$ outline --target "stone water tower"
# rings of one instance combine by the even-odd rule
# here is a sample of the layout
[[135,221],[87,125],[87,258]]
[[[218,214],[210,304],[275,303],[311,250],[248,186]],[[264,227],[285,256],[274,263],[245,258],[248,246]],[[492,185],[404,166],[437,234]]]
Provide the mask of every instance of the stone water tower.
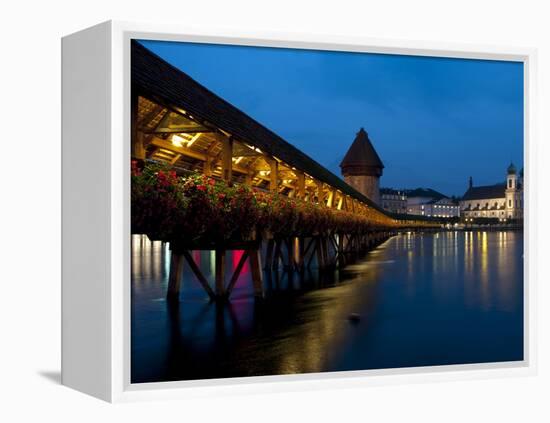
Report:
[[346,182],[375,203],[380,205],[380,200],[379,179],[383,172],[384,165],[374,148],[365,130],[362,127],[357,134],[355,139],[349,149],[340,165],[342,174]]

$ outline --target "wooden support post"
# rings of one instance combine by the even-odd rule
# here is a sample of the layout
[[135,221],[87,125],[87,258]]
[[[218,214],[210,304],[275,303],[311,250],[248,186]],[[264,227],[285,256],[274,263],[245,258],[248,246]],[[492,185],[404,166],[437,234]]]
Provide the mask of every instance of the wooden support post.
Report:
[[342,233],[338,233],[337,236],[337,254],[338,260],[337,262],[339,267],[341,267],[345,266],[344,251],[344,246],[343,241],[344,243],[344,237]]
[[266,252],[266,258],[264,268],[267,272],[267,270],[271,271],[273,263],[274,242],[274,239],[269,239],[267,243]]
[[334,204],[335,198],[336,193],[334,189],[331,189],[329,193],[329,194],[327,202],[327,207],[332,208]]
[[328,241],[326,236],[322,236],[321,239],[322,253],[323,257],[324,267],[328,267],[330,265],[329,254]]
[[[309,238],[309,242],[306,247],[305,244],[306,239],[304,237],[303,242],[303,248],[305,245],[305,248],[302,254],[303,260],[304,262],[305,260],[307,255],[312,246],[314,246],[315,242],[315,239],[313,238]],[[313,255],[313,252],[312,253]]]
[[319,205],[325,205],[324,193],[323,188],[323,184],[322,182],[318,182],[316,183],[317,191],[317,200]]
[[208,155],[203,165],[203,172],[205,176],[211,176],[212,174],[212,163],[213,159],[212,157]]
[[345,199],[343,195],[341,195],[338,201],[337,205],[337,209],[340,210],[345,209],[344,203],[345,201]]
[[229,298],[234,287],[236,283],[244,265],[246,261],[249,256],[249,251],[243,251],[242,255],[239,261],[235,270],[234,271],[225,293],[226,297]]
[[297,171],[297,197],[301,199],[305,199],[305,175],[304,173],[299,171],[298,173]]
[[261,268],[261,260],[260,249],[250,250],[248,252],[251,273],[254,290],[254,294],[256,298],[263,298],[264,294],[263,283],[263,278]]
[[138,123],[139,101],[139,94],[136,87],[132,85],[131,102],[131,130],[132,152],[133,157],[140,160],[144,160],[146,157],[145,139],[145,135],[140,129]]
[[170,264],[169,279],[167,295],[168,298],[176,300],[180,298],[179,297],[181,287],[181,283],[183,275],[183,269],[184,259],[183,255],[176,253],[173,250],[171,254]]
[[230,137],[226,137],[222,135],[218,135],[219,140],[222,144],[221,160],[222,166],[222,178],[230,184],[232,180],[232,167],[233,139]]
[[274,192],[278,192],[278,187],[279,183],[278,178],[278,161],[272,158],[269,160],[270,170],[270,182],[269,187],[270,191]]
[[136,131],[136,141],[134,146],[135,148],[134,153],[134,157],[138,159],[144,160],[146,157],[146,152],[144,140],[144,136],[143,132],[139,131]]
[[183,255],[187,261],[191,268],[191,269],[211,299],[215,298],[215,295],[208,282],[196,264],[188,250],[183,250]]
[[318,235],[317,239],[317,243],[316,250],[317,254],[318,268],[321,269],[325,268],[326,265],[325,256],[326,258],[323,243],[323,237]]
[[293,244],[292,242],[293,238],[288,238],[284,241],[286,246],[287,252],[287,260],[285,264],[285,268],[290,271],[293,270],[295,261],[294,260],[294,251]]
[[311,252],[310,257],[307,263],[307,268],[309,269],[311,265],[312,261],[316,254],[317,252],[317,257],[319,260],[318,255],[318,246],[317,237],[310,239],[310,243],[306,249],[306,254],[310,247],[313,246],[313,248]]
[[136,86],[132,86],[131,89],[131,142],[132,146],[131,153],[133,157],[137,159],[142,160],[146,158],[146,153],[144,140],[144,136],[143,132],[139,130],[138,125],[139,99],[139,95]]
[[305,252],[305,239],[302,237],[298,237],[297,239],[296,237],[297,242],[296,261],[296,265],[298,269],[298,270],[302,270],[304,266]]
[[280,239],[276,239],[278,240],[275,240],[275,245],[273,257],[272,268],[274,270],[278,270],[279,268],[279,260],[281,256],[281,246],[282,242]]
[[215,250],[215,293],[218,298],[224,297],[225,293],[225,266],[226,250],[220,250]]

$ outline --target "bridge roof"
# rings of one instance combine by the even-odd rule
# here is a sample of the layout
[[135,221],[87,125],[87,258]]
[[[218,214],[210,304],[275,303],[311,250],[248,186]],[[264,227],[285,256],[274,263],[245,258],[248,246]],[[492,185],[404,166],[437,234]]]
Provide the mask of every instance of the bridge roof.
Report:
[[182,109],[201,120],[229,133],[237,139],[250,144],[321,181],[359,200],[384,214],[392,216],[327,169],[278,135],[202,85],[137,42],[132,40],[131,75],[133,88],[157,102],[173,109]]

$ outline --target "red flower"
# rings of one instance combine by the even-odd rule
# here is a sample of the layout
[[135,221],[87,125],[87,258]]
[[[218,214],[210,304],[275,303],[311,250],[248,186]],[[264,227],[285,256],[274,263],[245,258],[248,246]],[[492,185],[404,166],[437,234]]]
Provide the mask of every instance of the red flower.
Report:
[[206,186],[201,184],[202,185],[197,185],[197,189],[201,191],[206,191],[207,189],[207,187]]

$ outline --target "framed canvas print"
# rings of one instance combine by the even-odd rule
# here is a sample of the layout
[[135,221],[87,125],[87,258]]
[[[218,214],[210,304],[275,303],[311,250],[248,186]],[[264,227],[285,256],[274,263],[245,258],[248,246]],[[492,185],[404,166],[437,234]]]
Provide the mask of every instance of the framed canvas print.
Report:
[[532,101],[535,52],[525,49],[449,45],[283,34],[209,33],[110,21],[63,38],[63,310],[62,383],[108,401],[233,392],[250,392],[524,374],[534,372],[532,223],[535,219],[535,181]]

